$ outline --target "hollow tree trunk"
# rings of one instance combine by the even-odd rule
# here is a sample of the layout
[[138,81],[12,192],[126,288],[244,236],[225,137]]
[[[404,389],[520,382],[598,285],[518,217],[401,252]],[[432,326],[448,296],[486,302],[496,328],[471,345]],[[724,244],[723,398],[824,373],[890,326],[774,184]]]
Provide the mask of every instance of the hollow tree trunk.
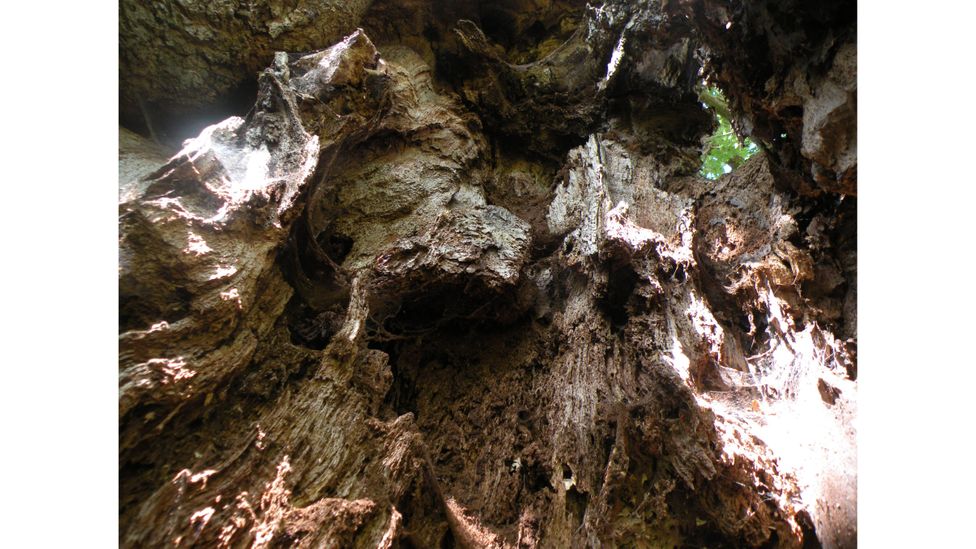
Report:
[[[598,7],[575,1],[436,2],[361,2],[341,21],[303,3],[289,12],[274,2],[252,2],[247,22],[266,13],[324,26],[301,43],[301,33],[248,46],[303,52],[275,54],[256,81],[257,99],[249,113],[209,126],[167,161],[159,146],[123,130],[120,145],[120,544],[124,546],[533,547],[625,546],[629,547],[852,546],[856,545],[856,133],[855,34],[853,15],[832,3],[811,11],[788,3],[654,2],[611,0]],[[695,92],[702,66],[728,94],[736,125],[759,140],[767,151],[715,182],[696,176],[703,138],[713,127]],[[170,6],[185,20],[194,3],[160,2],[154,19],[123,3],[122,43],[137,44],[135,28],[175,33],[152,57],[163,64],[181,60],[164,48],[186,48],[203,28],[227,40],[254,40],[219,16],[189,25],[160,6]],[[191,58],[221,66],[216,87],[201,96],[199,107],[247,76],[201,47]],[[140,86],[180,68],[146,66],[122,86],[123,110],[136,109]],[[177,115],[162,100],[142,109],[149,121]],[[333,45],[314,42],[339,28],[347,34]]]

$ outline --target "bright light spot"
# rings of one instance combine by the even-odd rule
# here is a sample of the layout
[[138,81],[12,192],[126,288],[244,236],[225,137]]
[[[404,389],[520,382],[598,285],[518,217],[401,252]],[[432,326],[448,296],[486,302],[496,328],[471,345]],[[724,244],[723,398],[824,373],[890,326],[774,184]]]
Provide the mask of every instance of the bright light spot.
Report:
[[257,431],[255,445],[260,450],[264,450],[265,446],[264,438],[266,437],[266,433],[261,428],[259,424],[255,425]]
[[202,483],[204,487],[209,477],[216,473],[217,471],[213,469],[208,469],[195,474],[190,477],[190,482],[195,484],[196,483]]
[[698,334],[708,341],[710,346],[710,350],[715,356],[719,355],[720,347],[719,343],[724,339],[724,332],[714,317],[703,299],[693,292],[690,294],[691,302],[686,312],[694,327]]
[[620,200],[618,204],[605,215],[604,230],[608,237],[625,241],[633,250],[638,250],[648,244],[663,240],[662,236],[652,230],[636,225],[626,217],[629,205],[626,201]]
[[730,21],[726,23],[725,28],[727,30],[731,28],[732,24],[732,22]]
[[193,253],[196,255],[203,255],[209,252],[213,251],[202,237],[192,232],[188,232],[188,244],[184,251],[186,253]]
[[148,332],[151,333],[166,330],[170,328],[169,324],[165,320],[160,322],[156,323],[151,326]]
[[856,447],[830,408],[826,406],[817,388],[818,377],[844,387],[853,400],[854,384],[834,374],[839,349],[830,343],[834,340],[832,335],[811,323],[798,332],[792,318],[767,282],[765,289],[760,289],[760,296],[767,306],[772,349],[757,360],[750,358],[750,367],[758,384],[779,397],[764,401],[764,421],[756,433],[777,456],[785,469],[794,471],[805,504],[810,507],[822,496],[825,479],[839,471],[856,472]]
[[226,267],[218,266],[214,274],[210,276],[208,280],[214,280],[223,278],[228,277],[233,275],[237,272],[237,268],[232,266]]
[[259,190],[265,187],[268,176],[268,163],[270,160],[270,152],[263,146],[254,152],[249,156],[244,177],[240,187],[244,190]]
[[626,36],[621,36],[612,54],[607,67],[607,73],[603,80],[599,83],[598,88],[602,90],[605,88],[609,80],[615,73],[622,58],[624,47],[626,40]]
[[226,301],[232,300],[236,300],[239,309],[243,308],[241,296],[236,288],[231,289],[220,293],[221,298]]
[[179,382],[196,376],[196,371],[186,368],[186,363],[183,357],[182,356],[172,359],[161,358],[157,359],[151,359],[144,364],[149,368],[156,370],[164,376],[160,383],[164,385]]
[[673,346],[672,351],[672,358],[671,363],[674,368],[686,383],[690,377],[690,360],[684,352],[683,347],[680,342],[675,333],[675,335],[672,335],[672,342]]
[[215,512],[214,507],[208,507],[194,513],[190,518],[190,523],[199,530],[207,524]]

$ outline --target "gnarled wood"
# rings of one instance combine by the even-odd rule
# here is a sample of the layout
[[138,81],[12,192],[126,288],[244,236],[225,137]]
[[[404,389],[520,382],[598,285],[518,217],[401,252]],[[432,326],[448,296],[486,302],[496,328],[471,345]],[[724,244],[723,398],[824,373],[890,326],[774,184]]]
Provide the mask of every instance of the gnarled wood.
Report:
[[[718,60],[727,44],[708,25],[727,15],[737,25],[762,4],[723,16],[716,8],[614,0],[596,8],[573,2],[459,2],[447,8],[419,0],[397,4],[381,1],[334,25],[346,34],[310,53],[276,53],[257,81],[258,97],[250,113],[211,125],[150,174],[143,167],[162,151],[127,135],[120,195],[120,536],[121,546],[331,547],[806,546],[848,547],[855,542],[856,263],[855,198],[832,193],[850,182],[850,146],[835,139],[833,118],[813,120],[786,146],[767,141],[768,150],[714,183],[693,175],[710,122],[695,92],[700,61],[734,84],[735,68]],[[729,107],[741,121],[756,116],[747,92],[736,87]],[[788,161],[797,149],[813,164]],[[794,66],[771,50],[771,62]],[[825,184],[820,168],[837,176]]]

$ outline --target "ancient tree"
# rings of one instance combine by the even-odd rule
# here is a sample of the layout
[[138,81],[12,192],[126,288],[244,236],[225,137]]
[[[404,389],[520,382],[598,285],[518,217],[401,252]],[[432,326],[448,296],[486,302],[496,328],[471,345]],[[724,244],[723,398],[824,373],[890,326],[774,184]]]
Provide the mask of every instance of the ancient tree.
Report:
[[[119,543],[126,547],[200,546],[405,547],[853,547],[856,543],[856,85],[856,15],[853,3],[776,1],[383,0],[226,3],[123,0],[120,7],[119,392]],[[700,93],[706,85],[722,89],[734,131],[753,140],[762,152],[715,182],[699,176],[703,144],[716,125]]]

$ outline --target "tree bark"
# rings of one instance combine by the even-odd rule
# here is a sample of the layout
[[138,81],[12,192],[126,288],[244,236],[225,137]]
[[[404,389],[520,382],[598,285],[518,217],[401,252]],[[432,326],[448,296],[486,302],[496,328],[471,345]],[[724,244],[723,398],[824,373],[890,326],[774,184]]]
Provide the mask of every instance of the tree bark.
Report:
[[[274,55],[256,80],[257,98],[249,113],[208,126],[166,162],[163,149],[124,131],[120,156],[119,322],[120,544],[126,547],[583,547],[856,546],[856,141],[851,142],[853,24],[840,7],[783,18],[761,1],[728,10],[724,3],[527,1],[441,3],[368,1],[346,20],[327,22],[347,34],[337,42]],[[766,151],[717,181],[696,177],[702,143],[714,123],[697,96],[701,68],[725,90],[737,129],[760,140]],[[175,18],[154,59],[179,64],[165,49],[225,20],[206,19],[191,28]],[[775,39],[815,25],[830,29],[828,44],[783,45]],[[123,2],[122,36],[164,25],[139,19]],[[176,89],[181,102],[203,108],[213,97]],[[234,78],[243,78],[240,65],[212,58],[195,51]],[[157,77],[122,71],[123,90]],[[747,66],[728,61],[735,46],[749,53]],[[785,139],[766,139],[778,124],[792,125]],[[753,66],[776,74],[772,93]],[[231,29],[227,39],[250,39]],[[800,107],[783,115],[784,101]]]

